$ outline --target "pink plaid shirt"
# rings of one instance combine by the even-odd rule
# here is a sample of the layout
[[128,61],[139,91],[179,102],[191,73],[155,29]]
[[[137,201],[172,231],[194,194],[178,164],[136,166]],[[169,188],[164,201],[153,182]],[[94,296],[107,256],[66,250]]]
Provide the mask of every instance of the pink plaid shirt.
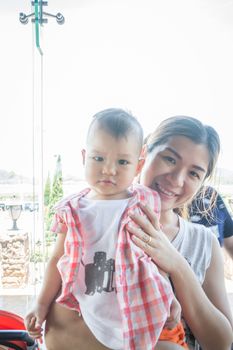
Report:
[[[151,350],[155,347],[166,320],[170,313],[170,307],[173,296],[172,288],[169,283],[159,272],[157,267],[144,251],[135,245],[132,240],[126,226],[131,220],[128,214],[133,212],[141,215],[145,215],[138,204],[141,202],[147,203],[158,213],[160,201],[157,193],[141,185],[135,185],[130,188],[132,194],[128,206],[122,216],[120,226],[116,251],[115,262],[115,273],[117,296],[122,316],[123,333],[125,350]],[[69,308],[76,310],[80,312],[79,304],[73,293],[73,289],[76,282],[84,244],[83,239],[83,228],[78,216],[79,199],[88,193],[91,189],[85,189],[78,194],[70,196],[57,204],[55,208],[56,212],[51,230],[58,233],[67,233],[65,241],[64,254],[58,263],[58,268],[60,272],[62,280],[62,291],[57,302]]]

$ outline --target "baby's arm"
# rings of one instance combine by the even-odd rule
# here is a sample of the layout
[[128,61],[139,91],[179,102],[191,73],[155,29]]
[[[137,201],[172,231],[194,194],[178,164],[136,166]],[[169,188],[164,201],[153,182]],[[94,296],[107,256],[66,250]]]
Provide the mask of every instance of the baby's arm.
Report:
[[57,263],[60,258],[64,252],[64,243],[66,235],[65,233],[58,233],[53,253],[47,265],[41,290],[37,299],[36,304],[32,311],[27,314],[24,321],[27,329],[31,337],[36,338],[41,338],[42,332],[42,325],[45,320],[50,306],[53,301],[57,295],[61,287],[61,279],[60,274],[57,268]]
[[[170,315],[167,319],[166,323],[165,324],[165,328],[172,329],[177,326],[178,322],[179,324],[181,320],[181,307],[179,302],[175,296],[174,294],[170,308]],[[167,280],[170,285],[171,283],[171,281],[166,273],[162,270],[158,268],[159,271],[162,276]]]
[[171,305],[170,310],[170,315],[167,319],[166,323],[165,324],[165,328],[172,329],[178,325],[181,321],[181,308],[180,304],[174,295]]

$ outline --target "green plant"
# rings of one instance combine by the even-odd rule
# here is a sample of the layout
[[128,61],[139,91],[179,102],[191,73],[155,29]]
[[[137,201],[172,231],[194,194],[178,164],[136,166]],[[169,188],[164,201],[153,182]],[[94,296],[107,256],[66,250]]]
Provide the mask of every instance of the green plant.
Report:
[[47,179],[45,184],[44,195],[44,205],[47,206],[49,205],[49,203],[51,192],[51,183],[50,176],[48,173]]
[[[63,196],[63,183],[62,172],[61,157],[59,154],[57,157],[55,173],[54,176],[52,186],[49,197],[48,203],[45,210],[46,210],[45,215],[46,228],[48,231],[51,225],[52,218],[54,214],[54,206]],[[48,183],[47,186],[49,186]],[[48,188],[47,191],[48,193]]]

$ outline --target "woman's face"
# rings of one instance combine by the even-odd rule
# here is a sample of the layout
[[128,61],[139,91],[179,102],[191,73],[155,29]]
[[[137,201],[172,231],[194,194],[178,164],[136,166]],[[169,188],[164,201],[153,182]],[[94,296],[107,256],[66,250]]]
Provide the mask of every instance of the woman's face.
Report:
[[202,184],[207,172],[209,161],[209,154],[205,145],[201,144],[196,144],[188,138],[183,136],[173,136],[165,144],[155,147],[151,153],[147,154],[145,163],[141,172],[140,179],[140,183],[149,187],[155,190],[159,193],[161,200],[161,210],[167,210],[177,208],[184,204],[189,202],[196,193]]

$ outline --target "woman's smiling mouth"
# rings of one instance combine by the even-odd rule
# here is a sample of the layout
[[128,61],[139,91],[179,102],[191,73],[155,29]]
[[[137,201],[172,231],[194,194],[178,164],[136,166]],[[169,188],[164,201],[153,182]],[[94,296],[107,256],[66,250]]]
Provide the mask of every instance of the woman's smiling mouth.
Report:
[[155,183],[155,187],[158,192],[170,197],[174,197],[178,195],[173,192],[169,191],[160,185],[161,184]]

